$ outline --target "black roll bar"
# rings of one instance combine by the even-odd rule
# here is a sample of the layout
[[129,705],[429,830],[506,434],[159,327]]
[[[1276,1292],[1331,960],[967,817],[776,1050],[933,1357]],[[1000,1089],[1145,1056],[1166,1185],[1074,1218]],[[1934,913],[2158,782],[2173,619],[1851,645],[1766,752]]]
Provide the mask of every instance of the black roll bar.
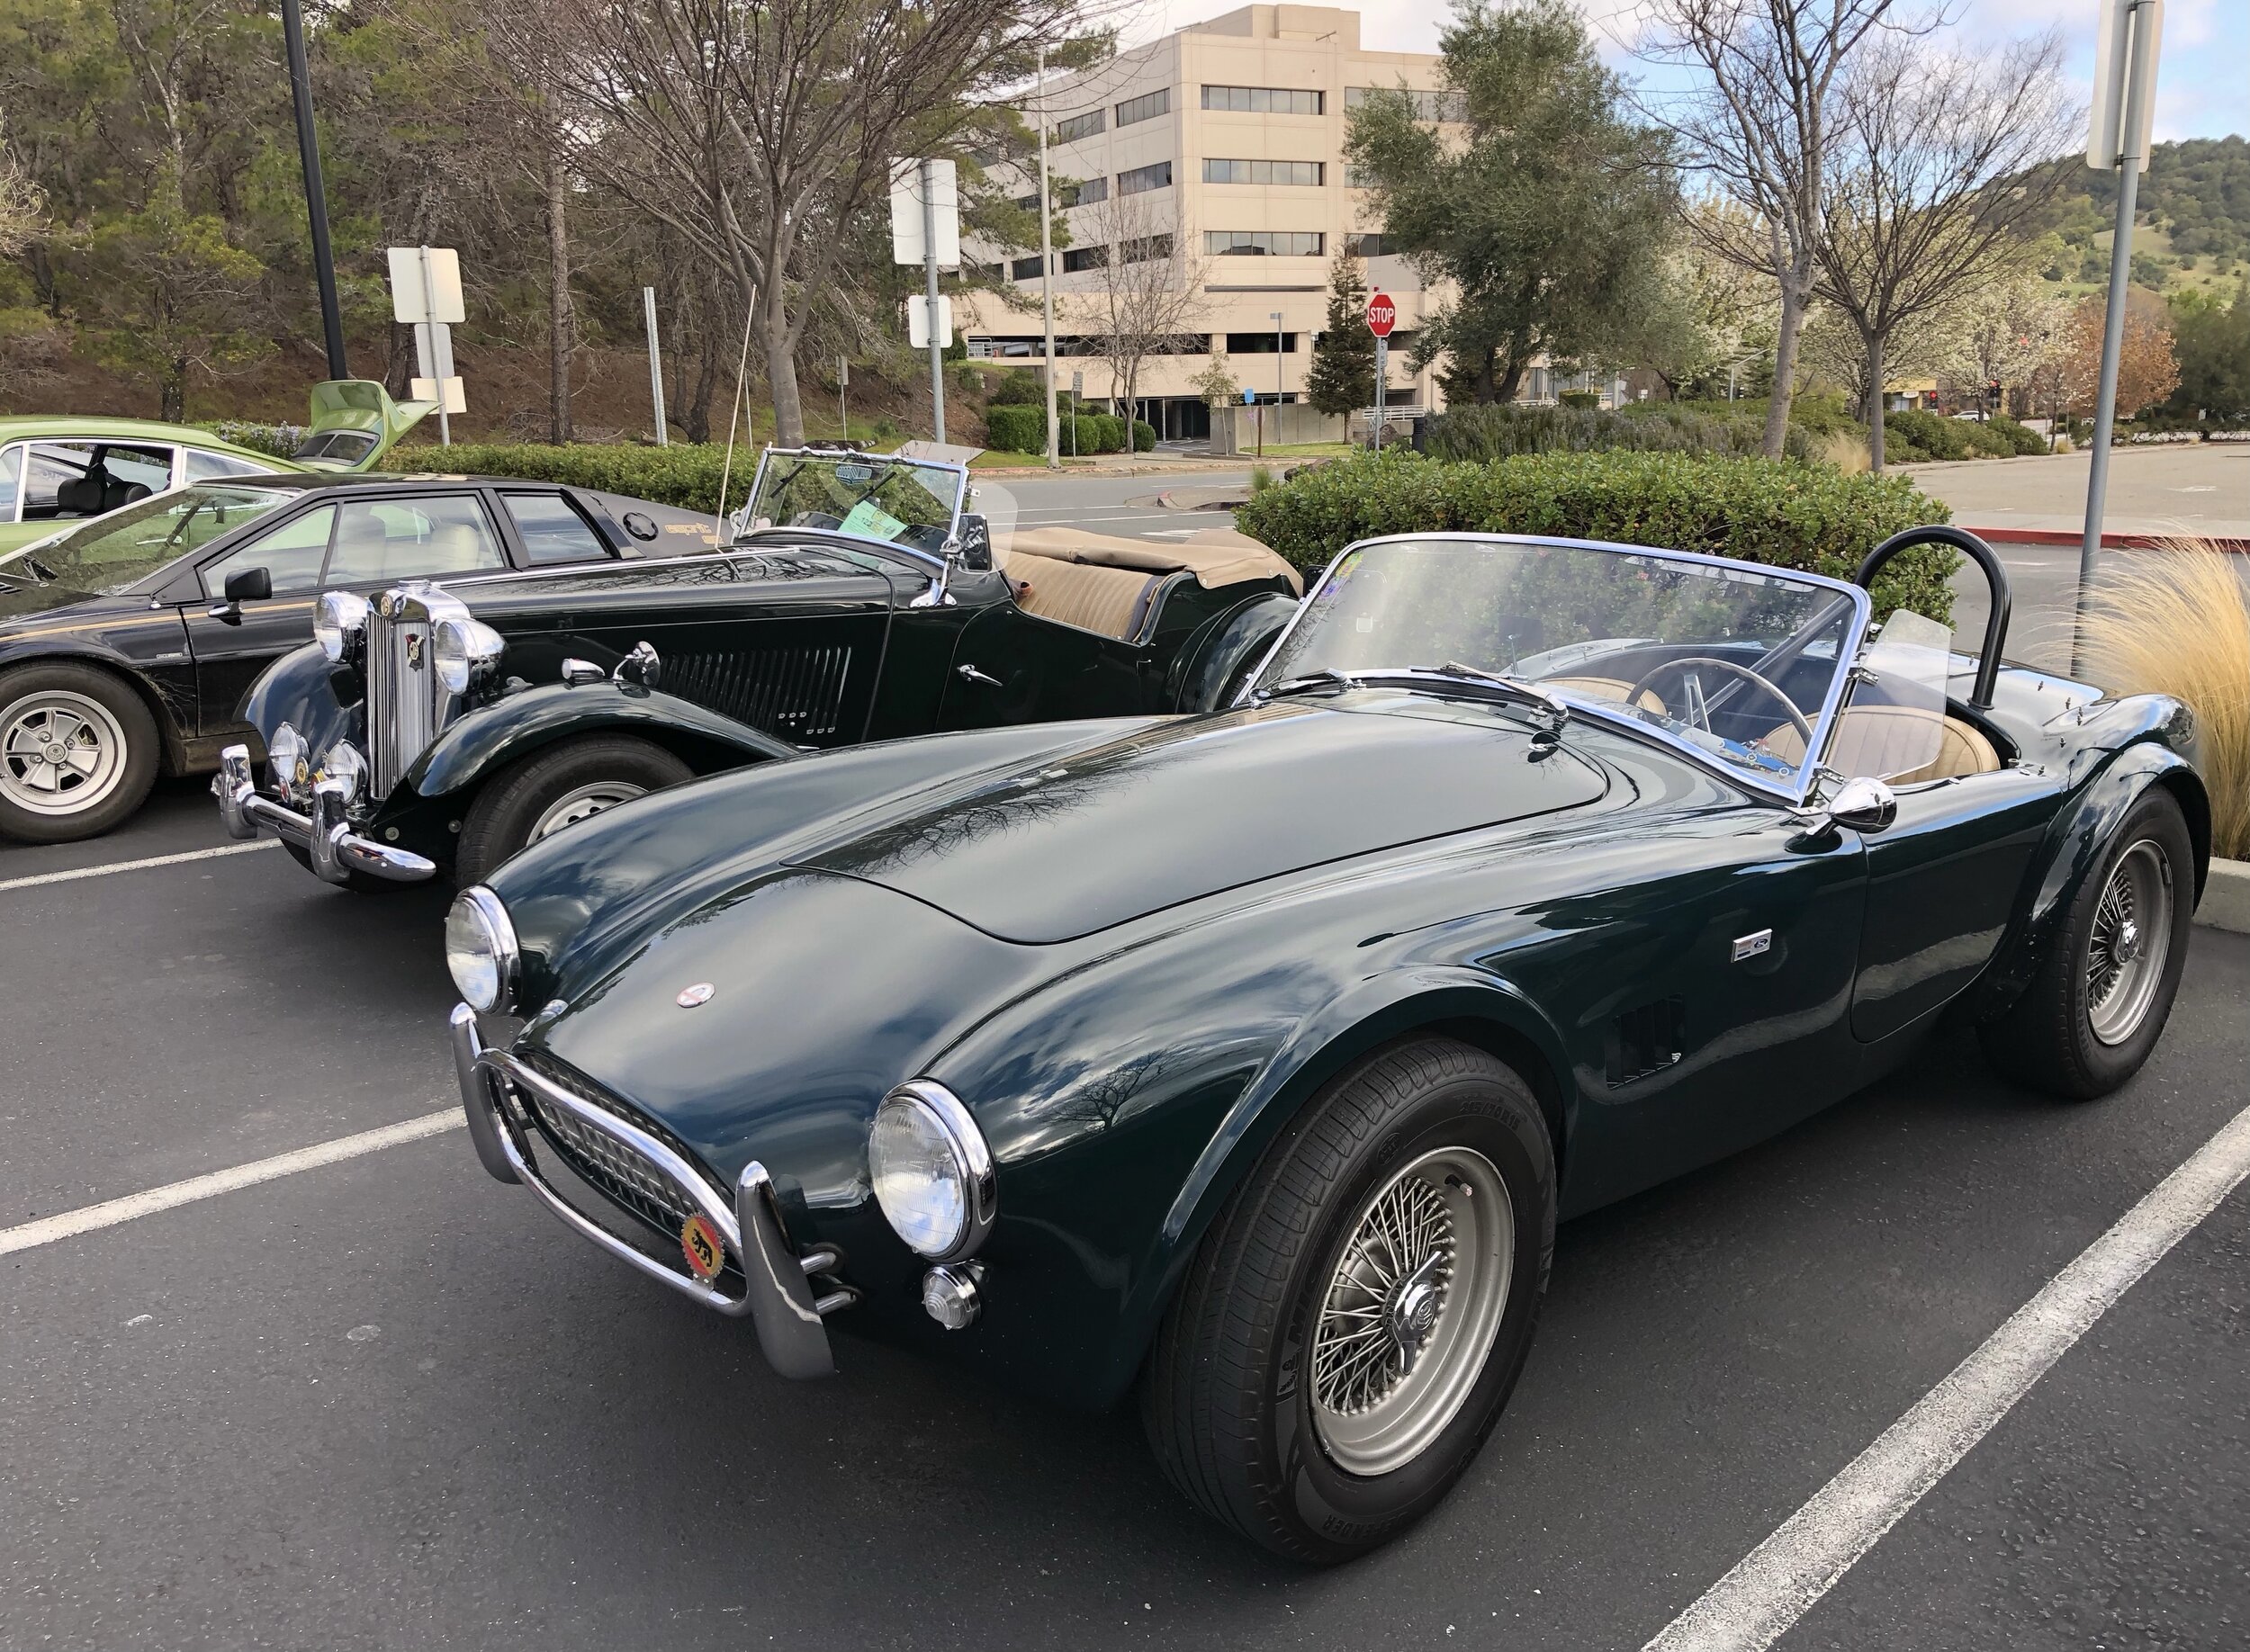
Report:
[[1981,568],[1988,582],[1989,613],[1971,696],[1967,703],[1972,710],[1987,711],[1992,705],[2002,648],[2012,613],[2012,589],[2003,566],[1989,546],[1975,534],[1951,525],[1932,525],[1905,530],[1879,543],[1863,561],[1854,577],[1854,583],[1870,590],[1875,575],[1902,551],[1924,543],[1944,543],[1965,552]]

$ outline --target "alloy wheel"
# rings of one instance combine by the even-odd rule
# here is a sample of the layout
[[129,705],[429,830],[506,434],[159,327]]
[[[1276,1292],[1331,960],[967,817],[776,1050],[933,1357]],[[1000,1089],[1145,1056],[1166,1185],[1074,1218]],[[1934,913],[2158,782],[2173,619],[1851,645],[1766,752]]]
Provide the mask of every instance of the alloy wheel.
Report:
[[97,806],[121,785],[126,770],[126,736],[114,714],[92,697],[63,689],[41,689],[14,702],[0,712],[0,796],[26,812],[50,816],[74,815]]

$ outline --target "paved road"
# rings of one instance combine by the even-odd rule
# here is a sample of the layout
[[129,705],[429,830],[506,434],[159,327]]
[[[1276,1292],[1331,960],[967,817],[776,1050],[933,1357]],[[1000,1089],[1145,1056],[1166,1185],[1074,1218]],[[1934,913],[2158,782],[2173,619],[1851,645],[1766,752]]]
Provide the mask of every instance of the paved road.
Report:
[[[1459,1492],[1408,1540],[1352,1568],[1314,1575],[1269,1561],[1192,1513],[1159,1480],[1130,1418],[1060,1415],[845,1335],[838,1379],[792,1387],[766,1373],[747,1334],[643,1283],[479,1172],[458,1129],[0,1258],[0,1646],[84,1648],[761,1646],[1637,1648],[1751,1548],[2250,1098],[2250,939],[2198,930],[2182,1002],[2151,1067],[2122,1095],[2092,1106],[2058,1107],[2000,1087],[1960,1040],[1772,1144],[1564,1228],[1542,1333],[1516,1402]],[[0,850],[0,975],[11,1057],[0,1070],[0,1229],[446,1107],[439,890],[359,898],[319,887],[271,848],[32,885],[13,881],[220,845],[207,799],[174,782],[139,822],[95,845]],[[2250,1384],[2242,1378],[2250,1189],[2241,1190],[2168,1257],[1790,1634],[1781,1648],[2237,1647],[2250,1623]]]
[[[2200,444],[2114,450],[2103,514],[2108,531],[2250,537],[2250,444]],[[1949,504],[1956,522],[1971,525],[2081,532],[2092,455],[2082,452],[2073,454],[1905,466],[1920,488]]]

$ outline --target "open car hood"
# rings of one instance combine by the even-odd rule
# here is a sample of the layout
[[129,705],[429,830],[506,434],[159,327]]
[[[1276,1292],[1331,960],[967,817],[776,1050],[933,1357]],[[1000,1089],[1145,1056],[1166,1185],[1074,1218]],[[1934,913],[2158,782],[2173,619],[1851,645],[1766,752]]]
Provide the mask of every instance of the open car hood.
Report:
[[435,401],[394,402],[380,382],[346,380],[323,382],[311,387],[308,432],[293,458],[309,469],[370,472],[396,443],[436,407]]
[[880,824],[803,857],[796,864],[865,879],[924,902],[1002,939],[1031,944],[1061,941],[1228,889],[1361,854],[1590,804],[1606,789],[1603,772],[1564,749],[1534,754],[1531,732],[1508,720],[1353,714],[1300,700],[1161,723],[1003,773],[971,789],[890,814]]

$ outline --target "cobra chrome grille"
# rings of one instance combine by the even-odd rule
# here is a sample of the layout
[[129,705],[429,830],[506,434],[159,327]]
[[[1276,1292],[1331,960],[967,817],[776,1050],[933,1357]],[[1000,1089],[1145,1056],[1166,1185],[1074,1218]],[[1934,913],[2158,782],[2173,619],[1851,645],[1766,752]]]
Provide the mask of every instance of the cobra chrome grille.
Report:
[[696,1208],[689,1195],[657,1165],[628,1144],[590,1125],[526,1086],[518,1091],[528,1103],[546,1136],[584,1181],[628,1212],[666,1233],[676,1232]]
[[430,624],[406,612],[388,618],[382,611],[388,600],[372,605],[366,622],[367,731],[371,795],[378,799],[387,795],[439,732],[441,688],[429,664]]

